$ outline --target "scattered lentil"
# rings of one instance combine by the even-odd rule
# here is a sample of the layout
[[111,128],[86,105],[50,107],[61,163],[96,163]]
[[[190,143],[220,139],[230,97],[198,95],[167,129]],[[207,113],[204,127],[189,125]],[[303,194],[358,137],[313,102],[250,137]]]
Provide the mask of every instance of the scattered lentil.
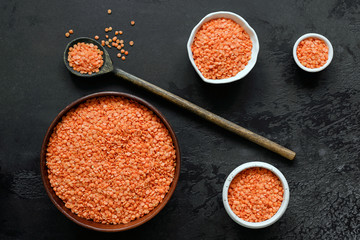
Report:
[[121,57],[121,53],[118,53],[117,56],[119,59]]
[[237,23],[230,19],[222,18],[214,19],[207,22],[202,25],[196,34],[193,42],[191,48],[194,60],[197,67],[205,78],[212,79],[220,79],[229,78],[234,76],[244,69],[248,62],[251,58],[252,42],[248,33]]
[[70,34],[73,34],[74,32],[71,28],[69,31]]
[[130,23],[133,27],[135,25],[135,21],[131,21]]
[[242,171],[233,179],[229,187],[228,196],[228,202],[233,212],[239,217],[248,222],[262,222],[272,217],[279,209],[283,200],[284,189],[283,188],[281,182],[277,176],[269,170],[264,168],[254,167]]
[[109,15],[113,12],[112,11],[111,9],[108,9],[107,12]]
[[120,59],[125,60],[126,59],[125,56],[121,56],[123,57]]
[[94,40],[98,40],[99,38],[99,36],[97,34],[94,38],[96,39]]
[[83,218],[106,224],[124,224],[144,216],[156,207],[164,198],[169,189],[175,175],[175,160],[176,156],[172,140],[167,129],[156,115],[146,107],[130,99],[117,97],[101,97],[88,100],[66,114],[54,129],[48,144],[46,158],[50,183],[56,194],[72,212]]
[[133,40],[132,42],[131,40],[129,43],[130,46],[133,46],[134,44]]
[[301,64],[306,67],[309,68],[313,69],[314,68],[318,68],[322,66],[327,62],[328,58],[328,52],[329,50],[326,44],[323,40],[316,38],[314,38],[310,37],[303,40],[299,43],[296,53],[297,53],[297,57]]
[[66,32],[65,35],[67,38],[71,35],[70,34],[69,32]]

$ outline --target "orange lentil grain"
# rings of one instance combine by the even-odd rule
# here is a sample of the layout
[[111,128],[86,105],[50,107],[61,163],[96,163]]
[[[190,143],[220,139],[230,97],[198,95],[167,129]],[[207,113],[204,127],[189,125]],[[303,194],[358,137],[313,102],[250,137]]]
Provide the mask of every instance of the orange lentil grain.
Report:
[[115,41],[117,40],[117,37],[113,37],[112,40]]
[[122,35],[123,33],[123,31],[119,31],[119,34]]
[[222,18],[214,19],[207,22],[202,25],[196,34],[191,47],[194,61],[197,67],[204,77],[210,79],[222,79],[229,78],[234,76],[244,69],[248,62],[251,58],[252,42],[248,33],[237,23],[230,19]]
[[112,39],[111,39],[108,40],[110,44],[112,41]]
[[115,31],[115,35],[118,35],[119,32],[117,31]]
[[67,38],[71,35],[70,34],[69,32],[66,32],[65,35]]
[[125,51],[124,54],[127,55],[128,55],[128,51]]
[[55,127],[48,143],[46,158],[49,181],[57,196],[64,201],[65,206],[80,217],[106,224],[124,224],[142,217],[154,209],[158,204],[162,202],[174,178],[176,156],[172,139],[167,129],[158,117],[146,107],[130,99],[119,97],[102,97],[91,99],[70,110]]
[[108,35],[104,35],[106,36],[104,37],[108,39],[110,37]]
[[296,51],[297,57],[301,64],[306,67],[309,68],[318,68],[322,66],[327,62],[328,58],[328,52],[329,50],[326,44],[323,40],[315,38],[310,37],[305,39],[300,42],[298,46]]
[[130,23],[133,27],[135,25],[135,21],[131,21]]
[[105,32],[108,32],[110,30],[107,28],[105,28]]
[[121,49],[121,53],[125,53],[125,50],[123,49]]
[[69,31],[70,34],[73,34],[74,32],[71,28]]
[[112,31],[112,27],[109,27],[108,30],[111,31]]
[[101,67],[103,64],[103,56],[102,58],[103,53],[97,46],[91,43],[90,44],[82,42],[80,42],[76,44],[69,48],[68,56],[68,60],[70,67],[71,67],[76,71],[83,73],[91,74],[95,72],[98,72]]
[[97,34],[94,38],[96,39],[94,40],[98,40],[99,38],[99,36]]
[[133,46],[134,44],[133,40],[132,42],[131,40],[129,43],[130,46]]
[[121,57],[121,53],[118,53],[117,56],[119,59]]
[[123,57],[120,59],[125,60],[126,59],[125,56],[121,56]]
[[105,41],[103,39],[101,42],[102,47],[103,46],[105,46]]
[[239,217],[248,222],[262,222],[272,217],[278,210],[282,204],[284,191],[282,184],[278,177],[271,171],[265,168],[253,167],[242,171],[233,179],[229,187],[228,196],[228,202],[233,212]]
[[107,12],[109,15],[113,12],[112,11],[111,9],[108,9]]

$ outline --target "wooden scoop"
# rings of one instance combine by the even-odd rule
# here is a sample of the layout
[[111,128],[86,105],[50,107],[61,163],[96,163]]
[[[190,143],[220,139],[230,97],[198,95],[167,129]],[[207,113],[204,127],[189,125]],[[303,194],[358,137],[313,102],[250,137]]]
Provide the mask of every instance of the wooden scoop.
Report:
[[[81,77],[89,77],[98,76],[107,73],[112,72],[117,76],[153,93],[183,108],[188,110],[205,119],[242,137],[282,156],[290,160],[294,160],[296,153],[270,140],[227,120],[204,109],[180,97],[154,85],[146,81],[128,73],[120,69],[114,69],[111,59],[107,51],[96,41],[90,38],[79,38],[70,42],[67,46],[64,53],[64,62],[69,71],[74,74]],[[69,48],[70,47],[79,42],[92,43],[98,46],[104,53],[103,57],[104,63],[99,72],[91,74],[81,74],[70,67],[67,59]]]

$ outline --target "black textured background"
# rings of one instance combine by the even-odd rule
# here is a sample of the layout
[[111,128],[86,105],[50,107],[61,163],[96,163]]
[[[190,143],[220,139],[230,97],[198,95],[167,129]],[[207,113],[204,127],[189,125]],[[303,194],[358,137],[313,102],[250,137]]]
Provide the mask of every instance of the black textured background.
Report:
[[[360,164],[359,160],[360,150],[360,66],[360,1],[354,0],[299,1],[295,0],[199,1],[179,0],[99,1],[87,0],[71,1],[39,0],[33,1],[1,0],[0,5],[0,191],[0,239],[247,239],[360,239]],[[167,206],[153,219],[144,225],[126,232],[110,234],[91,231],[76,225],[62,215],[51,203],[45,192],[40,178],[39,157],[42,140],[48,127],[57,114],[69,103],[87,94],[107,90],[130,93],[149,101],[164,114],[176,132],[182,152],[182,169],[177,189]],[[103,29],[108,26],[124,30],[126,41],[134,40],[135,44],[125,62],[117,60],[114,51],[110,51],[116,66],[174,93],[297,152],[297,158],[291,162],[234,135],[111,75],[107,75],[96,79],[80,79],[67,72],[62,61],[63,50],[69,40],[63,34],[71,28],[76,32],[71,38],[83,36],[105,35]],[[257,64],[247,77],[235,83],[217,86],[203,83],[193,69],[187,57],[186,43],[192,29],[202,17],[211,12],[221,10],[233,11],[245,18],[257,33],[260,43],[260,51]],[[229,218],[222,205],[221,194],[223,183],[228,174],[240,164],[255,160],[272,164],[281,170],[289,182],[291,197],[287,211],[277,223],[263,230],[249,230],[238,225]],[[299,69],[292,59],[292,47],[297,38],[307,32],[315,32],[325,35],[334,45],[334,60],[324,72],[309,74]],[[130,27],[129,21],[135,19],[137,25]],[[114,13],[109,16],[105,11],[110,7]]]

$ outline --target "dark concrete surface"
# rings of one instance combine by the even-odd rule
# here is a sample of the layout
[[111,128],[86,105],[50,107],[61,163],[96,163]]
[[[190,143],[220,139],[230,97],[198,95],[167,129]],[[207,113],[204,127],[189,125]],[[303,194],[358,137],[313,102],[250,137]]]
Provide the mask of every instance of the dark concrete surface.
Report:
[[[163,0],[107,1],[32,1],[4,0],[0,3],[0,75],[0,239],[195,239],[360,239],[360,124],[360,2],[351,0],[307,1],[286,0],[266,1],[255,0],[239,1],[169,1]],[[153,219],[144,225],[129,231],[112,234],[94,232],[76,225],[60,213],[50,201],[44,190],[40,176],[39,157],[42,140],[50,123],[65,106],[80,97],[99,91],[119,91],[133,94],[146,100],[159,109],[169,121],[178,136],[182,154],[182,167],[177,189],[167,206]],[[124,39],[136,42],[125,62],[115,58],[115,51],[110,51],[115,66],[155,84],[297,152],[297,158],[291,162],[203,120],[110,74],[96,79],[82,79],[70,75],[62,61],[63,50],[69,40],[82,36],[104,35],[103,29],[108,26],[124,30]],[[257,64],[247,77],[235,83],[218,86],[203,83],[193,69],[187,57],[186,42],[192,29],[205,14],[219,10],[232,11],[244,17],[256,31],[260,42],[260,51]],[[238,225],[229,218],[222,205],[221,194],[223,183],[228,174],[240,164],[255,160],[273,164],[283,173],[289,182],[291,197],[287,211],[277,223],[263,230],[249,230]],[[292,58],[292,46],[299,36],[309,32],[324,34],[332,43],[335,51],[333,62],[324,72],[309,74],[299,69]],[[76,33],[68,39],[63,36],[71,27]],[[110,16],[105,12],[109,7],[114,11]],[[131,27],[129,21],[135,19],[136,25]]]

